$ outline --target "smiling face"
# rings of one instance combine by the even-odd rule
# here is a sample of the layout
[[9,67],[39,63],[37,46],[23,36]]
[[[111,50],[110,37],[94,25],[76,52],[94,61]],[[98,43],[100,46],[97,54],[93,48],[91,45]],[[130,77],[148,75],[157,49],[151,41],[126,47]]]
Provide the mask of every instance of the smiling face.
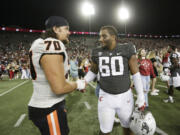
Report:
[[100,36],[99,41],[101,44],[103,48],[108,48],[109,49],[110,48],[112,44],[115,39],[115,35],[111,35],[108,31],[107,29],[103,29],[101,30],[100,31]]

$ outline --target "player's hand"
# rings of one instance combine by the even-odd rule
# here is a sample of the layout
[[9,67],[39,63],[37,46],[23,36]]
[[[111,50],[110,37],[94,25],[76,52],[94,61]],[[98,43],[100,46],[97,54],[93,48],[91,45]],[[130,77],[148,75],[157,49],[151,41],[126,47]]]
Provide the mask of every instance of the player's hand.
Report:
[[82,89],[84,90],[78,90],[82,93],[85,93],[86,91],[86,89]]
[[85,80],[79,80],[79,79],[76,81],[77,85],[77,89],[80,91],[85,89],[86,85]]
[[146,103],[143,103],[145,104],[137,109],[140,111],[144,111],[146,106]]
[[145,105],[145,100],[144,95],[138,95],[137,98],[136,102],[135,103],[135,104],[138,108],[139,109],[137,110],[144,111],[145,107],[146,103]]

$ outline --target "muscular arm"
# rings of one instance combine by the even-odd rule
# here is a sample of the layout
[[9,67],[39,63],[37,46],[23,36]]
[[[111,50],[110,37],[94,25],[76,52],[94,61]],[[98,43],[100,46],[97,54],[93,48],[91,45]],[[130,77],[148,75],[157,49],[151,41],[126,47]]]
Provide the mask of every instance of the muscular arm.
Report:
[[130,70],[132,75],[137,74],[135,73],[139,72],[138,62],[136,56],[137,55],[132,55],[130,59],[129,60],[129,64]]
[[55,94],[63,94],[68,93],[73,91],[77,88],[77,84],[74,82],[66,82],[66,80],[64,74],[63,55],[44,55],[41,60],[40,62],[45,74],[48,81],[52,90]]
[[143,86],[140,74],[139,72],[137,59],[135,55],[132,55],[130,59],[129,58],[129,63],[130,71],[131,71],[134,84],[137,95],[137,99],[135,104],[139,107],[137,108],[140,108],[140,110],[143,110],[145,106],[144,107],[145,103],[145,100],[143,90]]
[[86,83],[86,84],[93,80],[94,80],[97,75],[98,71],[98,65],[93,62],[91,64],[91,70],[89,71],[88,72],[84,78],[84,79]]

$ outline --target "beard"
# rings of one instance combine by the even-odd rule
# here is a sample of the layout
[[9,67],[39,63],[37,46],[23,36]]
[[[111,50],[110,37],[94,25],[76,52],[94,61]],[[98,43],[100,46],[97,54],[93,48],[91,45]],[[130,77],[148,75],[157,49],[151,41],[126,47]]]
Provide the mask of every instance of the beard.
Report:
[[106,43],[102,45],[102,48],[105,49],[109,49],[112,43],[110,40],[103,42]]
[[68,39],[64,39],[63,41],[62,39],[63,44],[69,44],[69,40]]

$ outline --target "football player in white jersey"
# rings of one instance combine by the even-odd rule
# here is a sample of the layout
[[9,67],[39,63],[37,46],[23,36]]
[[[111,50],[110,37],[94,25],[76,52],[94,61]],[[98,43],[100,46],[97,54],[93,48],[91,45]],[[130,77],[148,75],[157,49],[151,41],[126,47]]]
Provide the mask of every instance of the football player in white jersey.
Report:
[[64,44],[69,42],[68,38],[70,34],[69,29],[69,25],[66,19],[62,17],[56,16],[52,16],[47,19],[45,24],[46,28],[46,32],[44,33],[43,37],[38,39],[34,41],[30,49],[30,66],[31,74],[33,82],[33,88],[34,90],[32,96],[28,105],[29,117],[33,122],[39,129],[42,135],[68,135],[69,131],[66,115],[65,104],[65,96],[69,93],[75,91],[76,89],[80,90],[85,88],[85,81],[79,80],[75,82],[70,82],[66,81],[65,75],[67,74],[68,70],[68,57],[65,48]]
[[138,108],[143,110],[145,102],[143,91],[143,87],[140,74],[138,68],[136,55],[136,51],[134,45],[130,44],[121,44],[117,43],[118,34],[116,29],[112,26],[105,26],[100,29],[100,42],[102,43],[102,47],[97,48],[92,51],[92,65],[90,70],[84,78],[87,84],[88,83],[93,80],[96,76],[99,71],[100,78],[99,85],[100,83],[100,88],[98,106],[98,115],[100,126],[100,131],[99,135],[110,135],[113,127],[115,114],[117,114],[120,120],[121,125],[123,128],[124,135],[131,135],[133,134],[129,128],[130,126],[130,119],[133,111],[134,105],[133,95],[130,86],[130,76],[129,72],[131,72],[133,77],[134,84],[136,89],[137,95],[136,106],[137,104]]

